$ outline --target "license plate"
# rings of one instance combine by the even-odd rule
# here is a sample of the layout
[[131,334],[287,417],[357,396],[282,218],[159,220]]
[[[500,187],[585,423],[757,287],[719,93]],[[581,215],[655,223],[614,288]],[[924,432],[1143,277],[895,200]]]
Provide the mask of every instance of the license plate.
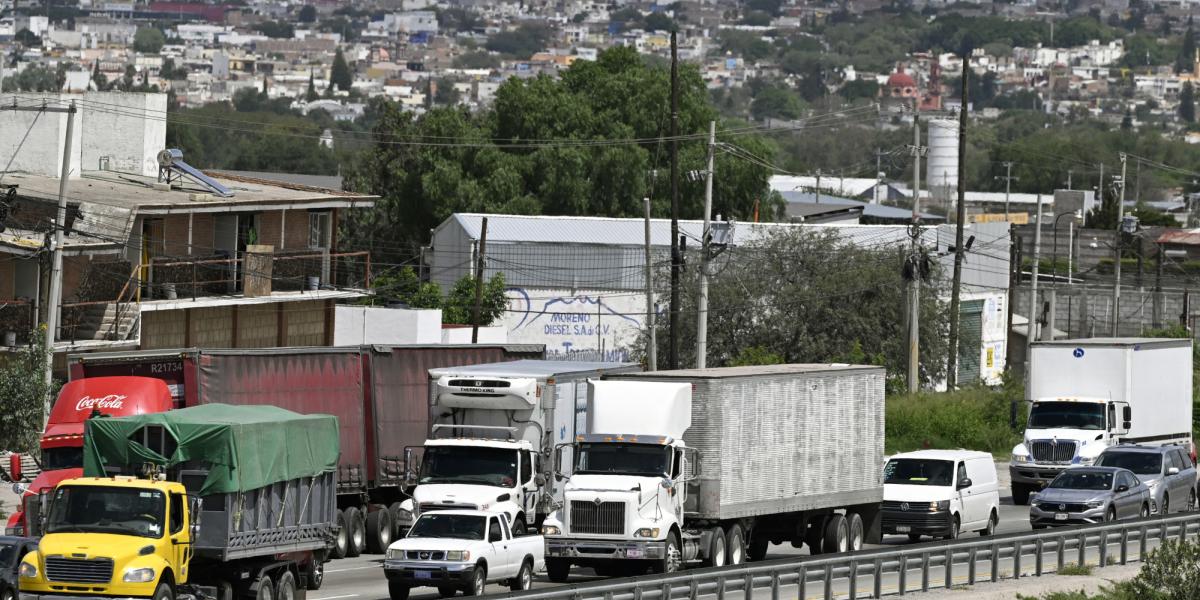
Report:
[[1054,518],[1058,521],[1064,521],[1068,520],[1069,516],[1068,514],[1064,513],[1056,513]]
[[895,528],[898,533],[906,533],[911,531],[911,527],[909,526],[898,526]]
[[633,548],[629,548],[631,549],[627,549],[627,557],[635,559],[643,557],[643,553],[641,549]]
[[415,579],[432,579],[432,573],[428,571],[415,571],[414,574]]

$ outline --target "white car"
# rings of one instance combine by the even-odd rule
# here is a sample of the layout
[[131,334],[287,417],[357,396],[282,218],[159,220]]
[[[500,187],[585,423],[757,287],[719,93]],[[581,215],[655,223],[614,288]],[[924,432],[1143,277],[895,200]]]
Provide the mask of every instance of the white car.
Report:
[[999,507],[998,481],[993,458],[989,453],[961,450],[924,450],[892,456],[884,467],[884,495],[882,522],[883,534],[906,534],[914,542],[924,535],[953,539],[962,531],[977,531],[984,536],[993,534],[998,521]]
[[530,590],[533,573],[544,569],[544,539],[537,535],[514,537],[505,516],[501,513],[467,510],[446,510],[423,513],[414,523],[406,537],[391,544],[387,550],[384,566],[391,600],[407,600],[413,587],[435,587],[443,597],[453,596],[459,589],[469,596],[483,595],[486,583],[505,582],[513,591]]

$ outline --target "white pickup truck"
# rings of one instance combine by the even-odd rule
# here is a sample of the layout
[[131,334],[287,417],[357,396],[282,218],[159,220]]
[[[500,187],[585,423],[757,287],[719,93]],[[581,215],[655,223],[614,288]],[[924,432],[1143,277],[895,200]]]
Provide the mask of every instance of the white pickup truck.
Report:
[[443,598],[453,596],[460,589],[468,596],[482,596],[487,583],[504,582],[514,591],[530,590],[533,573],[544,569],[544,539],[537,535],[513,537],[507,518],[501,513],[472,510],[443,510],[424,513],[414,523],[406,537],[391,544],[387,551],[384,564],[391,600],[407,600],[413,587],[436,587]]

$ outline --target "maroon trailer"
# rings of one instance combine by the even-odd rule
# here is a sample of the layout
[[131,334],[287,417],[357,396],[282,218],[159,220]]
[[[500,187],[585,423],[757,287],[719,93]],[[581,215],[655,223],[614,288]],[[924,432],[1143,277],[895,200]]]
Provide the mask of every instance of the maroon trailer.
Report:
[[71,355],[68,359],[69,379],[134,374],[162,379],[168,384],[176,408],[211,403],[274,405],[301,413],[326,413],[338,416],[341,442],[338,478],[339,536],[332,553],[335,557],[384,552],[397,532],[395,516],[406,493],[405,447],[421,445],[429,435],[429,369],[543,357],[544,345],[423,345],[419,346],[384,346],[245,349],[181,349]]

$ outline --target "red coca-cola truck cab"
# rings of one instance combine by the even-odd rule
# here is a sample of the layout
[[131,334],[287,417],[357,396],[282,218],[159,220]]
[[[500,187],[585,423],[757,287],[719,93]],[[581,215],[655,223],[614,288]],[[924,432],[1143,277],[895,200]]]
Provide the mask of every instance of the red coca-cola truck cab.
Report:
[[[36,523],[27,522],[26,512],[36,512],[36,507],[31,505],[31,498],[35,498],[43,491],[49,491],[65,479],[82,477],[82,458],[84,423],[92,415],[125,416],[168,411],[173,407],[169,388],[162,379],[133,376],[114,376],[87,378],[68,382],[62,388],[51,410],[50,417],[40,441],[41,455],[41,471],[29,485],[22,500],[23,510],[15,511],[8,519],[5,535],[38,535]],[[12,460],[11,468],[19,470],[20,461],[18,457]],[[12,477],[16,482],[21,479],[21,473],[14,471]]]

